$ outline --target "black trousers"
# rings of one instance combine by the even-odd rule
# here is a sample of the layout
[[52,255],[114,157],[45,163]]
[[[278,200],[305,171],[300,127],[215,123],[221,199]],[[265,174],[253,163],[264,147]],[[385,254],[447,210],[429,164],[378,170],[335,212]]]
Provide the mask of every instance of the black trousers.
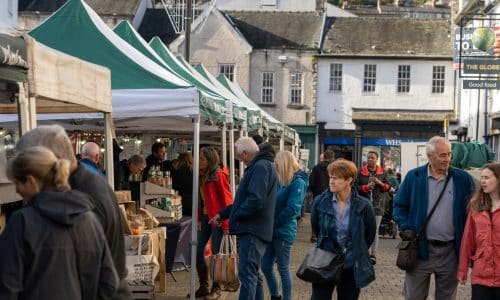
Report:
[[354,269],[351,268],[342,270],[342,276],[341,281],[336,287],[333,283],[321,284],[312,284],[312,300],[321,300],[332,299],[334,289],[337,288],[337,300],[357,300],[360,293],[360,289],[356,287],[356,285],[353,270]]
[[472,285],[472,300],[496,300],[500,299],[500,287],[490,287],[479,285]]

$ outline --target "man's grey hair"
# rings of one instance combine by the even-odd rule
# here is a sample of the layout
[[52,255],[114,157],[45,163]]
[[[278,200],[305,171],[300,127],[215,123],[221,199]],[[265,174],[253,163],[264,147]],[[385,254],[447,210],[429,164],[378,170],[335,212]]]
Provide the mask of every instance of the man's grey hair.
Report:
[[258,152],[259,148],[255,141],[252,138],[248,137],[243,137],[238,139],[235,143],[235,147],[236,151],[237,154],[241,154],[244,151],[250,154],[254,154]]
[[33,129],[21,136],[16,145],[16,151],[18,152],[36,146],[43,146],[49,149],[60,159],[68,159],[72,163],[76,162],[76,158],[73,149],[72,144],[64,128],[58,125],[44,125]]
[[435,153],[436,149],[436,145],[439,143],[443,143],[447,144],[451,146],[450,142],[445,138],[440,136],[435,136],[431,138],[430,138],[428,142],[426,144],[426,154],[430,154]]
[[95,155],[100,155],[100,146],[93,142],[86,142],[82,147],[82,157],[94,159],[97,156]]
[[131,164],[140,165],[146,165],[146,161],[145,161],[144,157],[138,154],[134,154],[127,160],[129,167]]

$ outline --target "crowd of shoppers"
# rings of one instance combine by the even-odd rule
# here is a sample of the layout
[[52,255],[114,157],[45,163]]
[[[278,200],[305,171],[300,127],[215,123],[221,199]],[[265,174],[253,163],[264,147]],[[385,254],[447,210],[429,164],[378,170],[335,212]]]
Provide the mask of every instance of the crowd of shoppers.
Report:
[[[312,299],[332,299],[335,289],[339,300],[358,299],[362,288],[376,279],[374,269],[378,230],[383,210],[380,194],[397,189],[393,202],[393,216],[401,231],[411,231],[418,235],[418,259],[415,267],[405,272],[404,299],[427,299],[431,275],[436,279],[435,299],[454,299],[458,282],[465,283],[471,265],[472,299],[499,299],[500,295],[500,235],[500,163],[490,163],[482,168],[479,184],[474,194],[474,181],[467,172],[451,167],[451,144],[444,137],[433,137],[426,143],[427,164],[409,171],[402,183],[396,181],[391,169],[389,177],[378,164],[378,152],[368,151],[367,162],[359,171],[353,162],[343,159],[334,160],[332,150],[323,152],[324,159],[312,170],[310,179],[290,151],[275,152],[271,144],[263,141],[259,146],[252,138],[242,137],[235,144],[236,156],[247,166],[234,197],[229,186],[229,170],[224,166],[216,149],[212,147],[200,148],[199,220],[196,268],[200,285],[194,296],[212,300],[221,296],[218,282],[209,283],[208,268],[203,251],[210,240],[213,255],[219,252],[221,240],[225,234],[236,235],[239,257],[238,274],[241,285],[239,299],[264,299],[263,282],[260,269],[265,276],[271,299],[293,299],[290,259],[308,183],[314,197],[311,213],[311,231],[317,239],[315,246],[327,251],[345,254],[342,275],[339,281],[312,284]],[[39,126],[23,135],[16,145],[16,155],[9,160],[7,173],[26,205],[11,216],[4,231],[0,236],[0,299],[131,299],[126,280],[125,255],[120,213],[114,193],[102,175],[94,171],[86,160],[77,161],[70,141],[62,126]],[[149,161],[136,154],[129,159],[127,174],[139,176],[146,166],[159,165],[166,169],[164,144],[153,146]],[[191,153],[184,153],[168,168],[182,180],[185,188],[182,194],[189,197],[193,166]],[[92,157],[92,142],[84,146],[89,161]],[[274,272],[276,265],[282,288]]]

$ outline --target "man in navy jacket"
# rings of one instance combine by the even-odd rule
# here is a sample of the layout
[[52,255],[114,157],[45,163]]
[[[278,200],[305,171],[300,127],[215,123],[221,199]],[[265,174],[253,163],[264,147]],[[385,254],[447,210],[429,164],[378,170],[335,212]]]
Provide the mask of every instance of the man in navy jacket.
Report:
[[266,244],[272,240],[273,232],[276,192],[278,180],[272,147],[263,147],[259,148],[252,138],[244,137],[235,142],[236,154],[247,166],[243,177],[239,184],[233,204],[217,214],[209,223],[218,223],[222,220],[229,218],[229,233],[239,236],[238,245],[239,260],[238,273],[241,284],[239,299],[264,300],[262,278],[259,271],[262,257],[265,251]]
[[[425,299],[428,295],[430,276],[434,273],[436,282],[435,299],[445,300],[453,298],[458,282],[456,276],[458,258],[458,253],[466,220],[467,206],[474,188],[473,178],[465,171],[450,167],[451,155],[451,144],[443,137],[436,136],[427,141],[426,150],[429,163],[424,166],[410,170],[401,185],[393,202],[393,218],[398,224],[401,231],[411,230],[417,233],[421,230],[424,221],[444,188],[444,193],[428,223],[419,244],[418,262],[415,268],[405,273],[405,299]],[[446,185],[446,176],[451,176],[449,181]]]

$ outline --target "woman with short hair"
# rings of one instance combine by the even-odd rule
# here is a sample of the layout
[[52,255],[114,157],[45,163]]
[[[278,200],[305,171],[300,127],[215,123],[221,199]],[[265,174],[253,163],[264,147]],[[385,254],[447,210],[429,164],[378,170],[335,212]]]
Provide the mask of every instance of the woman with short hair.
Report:
[[375,279],[374,269],[370,260],[368,250],[375,238],[376,230],[376,223],[374,210],[369,200],[359,195],[353,186],[358,172],[354,163],[344,159],[338,159],[328,165],[327,169],[329,174],[329,188],[315,199],[311,213],[311,223],[313,232],[317,237],[317,247],[335,253],[345,252],[345,259],[341,279],[339,283],[312,284],[312,295],[311,299],[316,300],[332,299],[332,294],[335,288],[337,289],[337,300],[353,300],[358,299],[361,288],[367,285]]
[[9,179],[15,182],[16,190],[23,198],[25,207],[15,212],[10,218],[4,231],[0,237],[0,248],[3,252],[0,256],[0,299],[107,299],[113,297],[117,290],[119,279],[114,266],[100,222],[92,211],[93,207],[87,195],[70,189],[68,182],[70,162],[64,159],[59,159],[47,148],[36,146],[21,152],[9,161],[7,172]]

